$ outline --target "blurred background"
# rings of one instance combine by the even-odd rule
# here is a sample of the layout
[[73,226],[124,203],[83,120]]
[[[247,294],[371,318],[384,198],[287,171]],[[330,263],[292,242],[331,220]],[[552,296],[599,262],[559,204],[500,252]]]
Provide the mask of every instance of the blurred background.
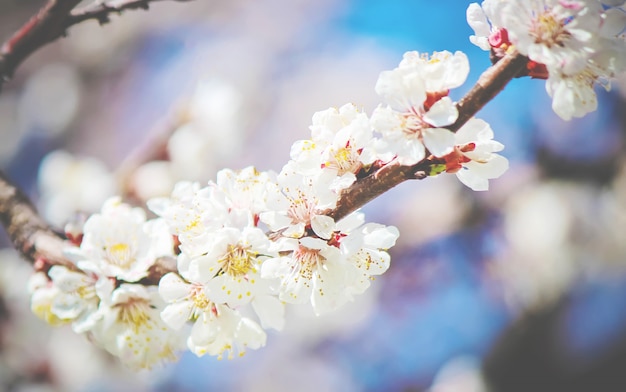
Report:
[[[626,127],[625,81],[608,93],[599,90],[600,109],[581,120],[563,122],[551,111],[543,80],[516,79],[478,115],[490,123],[512,168],[485,193],[473,193],[450,174],[400,185],[363,208],[369,220],[399,227],[401,236],[392,253],[392,266],[365,295],[333,314],[319,318],[292,306],[285,331],[269,335],[266,347],[231,361],[185,354],[179,362],[151,372],[133,374],[68,328],[54,329],[30,314],[26,283],[32,267],[20,259],[3,237],[0,258],[0,391],[404,391],[459,392],[514,391],[626,391],[626,172],[624,142]],[[470,1],[376,0],[198,0],[189,3],[157,2],[148,11],[127,12],[103,27],[93,20],[71,28],[68,37],[43,48],[25,62],[0,94],[0,167],[35,200],[44,216],[59,229],[77,211],[94,212],[109,195],[120,193],[139,205],[152,196],[167,195],[176,180],[209,181],[221,167],[236,169],[254,165],[261,170],[279,170],[288,159],[291,143],[308,137],[312,113],[352,101],[370,114],[380,101],[373,89],[380,71],[395,68],[405,51],[461,50],[468,54],[472,69],[466,85],[452,92],[454,100],[461,97],[489,64],[488,54],[470,44],[465,10]],[[31,0],[0,0],[0,42],[6,39],[45,2]]]

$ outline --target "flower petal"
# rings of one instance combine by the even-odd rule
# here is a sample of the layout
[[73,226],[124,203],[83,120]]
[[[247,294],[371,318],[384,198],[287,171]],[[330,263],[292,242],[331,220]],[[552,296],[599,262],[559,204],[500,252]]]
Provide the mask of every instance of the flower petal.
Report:
[[427,128],[422,131],[423,138],[425,147],[436,157],[441,157],[450,153],[454,150],[455,142],[455,137],[453,132],[443,128]]

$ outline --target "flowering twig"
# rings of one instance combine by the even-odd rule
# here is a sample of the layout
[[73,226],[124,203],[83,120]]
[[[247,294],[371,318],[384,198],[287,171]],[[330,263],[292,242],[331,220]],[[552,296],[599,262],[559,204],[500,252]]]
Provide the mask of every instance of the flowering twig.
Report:
[[[342,193],[334,210],[326,212],[337,221],[370,201],[399,184],[407,180],[424,178],[430,163],[427,159],[413,166],[402,166],[395,162],[389,163],[370,175],[358,181]],[[446,128],[456,132],[487,103],[503,90],[507,83],[517,75],[527,62],[527,57],[515,52],[507,55],[483,73],[475,85],[456,105],[459,112],[458,121]]]
[[[108,22],[110,13],[120,13],[125,10],[140,9],[148,9],[149,3],[160,0],[124,0],[107,2],[95,4],[74,10],[81,0],[49,0],[44,7],[7,40],[0,49],[0,92],[4,83],[12,77],[16,69],[27,57],[46,44],[66,35],[69,27],[90,19],[96,19],[102,24]],[[172,0],[176,1],[190,1],[188,0]]]
[[[38,213],[29,198],[8,179],[4,173],[0,171],[0,220],[16,250],[22,254],[25,259],[33,263],[36,269],[47,269],[52,265],[61,265],[73,270],[77,270],[75,264],[67,258],[63,251],[71,244],[63,238],[51,228]],[[156,260],[154,264],[149,268],[147,276],[140,281],[145,285],[156,285],[164,274],[177,270],[174,260],[164,257]]]
[[[58,237],[37,213],[28,198],[0,174],[0,218],[16,248],[32,261],[41,258],[52,264],[73,265],[63,255],[61,251],[65,241]],[[326,213],[337,221],[398,184],[410,179],[423,178],[430,162],[426,160],[412,166],[403,166],[393,162],[384,166],[372,174],[358,181],[342,193],[335,209]],[[525,57],[518,54],[510,54],[483,73],[476,84],[470,91],[457,105],[460,118],[450,127],[456,131],[499,92],[519,71],[526,61]],[[161,276],[173,270],[174,266],[168,260],[158,264],[141,283],[146,284],[157,284]]]
[[28,260],[34,263],[39,260],[51,264],[58,264],[74,269],[73,264],[63,255],[63,250],[68,244],[57,234],[50,227],[37,212],[35,208],[26,195],[13,185],[9,181],[4,173],[0,172],[0,219],[16,249]]

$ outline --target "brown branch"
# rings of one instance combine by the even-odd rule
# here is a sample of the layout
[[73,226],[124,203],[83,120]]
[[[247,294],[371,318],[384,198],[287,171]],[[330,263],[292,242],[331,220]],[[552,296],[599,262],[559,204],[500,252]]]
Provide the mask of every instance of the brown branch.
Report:
[[0,49],[0,90],[3,83],[11,78],[16,68],[30,55],[35,51],[44,45],[57,39],[65,34],[67,27],[64,23],[70,12],[81,0],[49,0],[45,6],[5,42]]
[[[148,10],[151,3],[164,0],[118,0],[98,3],[72,11],[67,21],[67,26],[69,26],[80,23],[86,20],[93,19],[98,21],[101,25],[110,22],[110,15],[114,13],[119,14],[127,10],[134,10],[139,9]],[[171,0],[179,2],[192,1],[190,0]]]
[[[74,10],[81,0],[49,0],[43,8],[7,40],[0,49],[0,92],[4,83],[10,79],[19,65],[28,57],[41,47],[66,35],[69,27],[90,19],[98,20],[100,24],[109,23],[109,16],[113,13],[119,14],[123,11],[137,9],[148,9],[150,3],[162,0],[122,0],[99,3]],[[192,0],[171,0],[181,2]]]
[[486,70],[479,78],[477,82],[473,87],[457,104],[459,115],[455,123],[447,128],[454,132],[458,131],[463,125],[499,93],[504,89],[508,82],[519,75],[520,71],[524,69],[528,61],[527,57],[516,52],[507,55],[501,59],[494,65]]
[[42,219],[26,195],[13,185],[9,181],[4,173],[0,172],[0,220],[15,248],[27,259],[33,263],[38,260],[44,260],[49,264],[59,264],[74,269],[74,264],[63,255],[63,248],[67,246],[66,242],[52,230],[48,224]]
[[[343,191],[334,210],[325,213],[337,220],[346,216],[380,195],[406,180],[423,178],[430,162],[425,160],[413,166],[402,166],[393,161],[365,178],[359,180],[349,188]],[[459,115],[457,121],[448,128],[455,133],[488,102],[494,98],[513,78],[517,76],[528,60],[525,56],[515,53],[507,55],[483,73],[475,85],[457,104]]]

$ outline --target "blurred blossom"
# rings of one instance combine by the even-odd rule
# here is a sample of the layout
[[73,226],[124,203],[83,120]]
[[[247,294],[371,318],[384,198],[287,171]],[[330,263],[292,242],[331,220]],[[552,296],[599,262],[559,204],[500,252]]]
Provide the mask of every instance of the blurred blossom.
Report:
[[470,357],[457,357],[452,359],[442,367],[435,377],[429,392],[487,392],[487,389],[480,373],[480,364],[478,358]]
[[553,300],[559,297],[571,282],[575,275],[575,269],[572,263],[572,250],[568,242],[573,218],[571,209],[563,195],[569,193],[565,185],[557,183],[550,184],[535,184],[517,192],[508,202],[504,209],[504,225],[506,237],[510,250],[495,263],[494,269],[499,278],[503,279],[504,290],[514,305],[530,305]]
[[[0,390],[6,390],[10,384],[20,391],[40,390],[53,391],[77,391],[83,388],[105,369],[113,370],[120,367],[117,363],[107,360],[102,352],[85,339],[68,329],[53,329],[30,312],[29,298],[26,288],[27,281],[32,272],[32,266],[24,262],[13,249],[0,250],[0,302],[7,304],[9,318],[4,320],[0,309],[0,345],[3,355],[0,359]],[[80,368],[80,372],[75,371]]]
[[141,200],[147,200],[154,197],[165,196],[170,194],[174,186],[174,180],[170,161],[151,161],[139,167],[132,173],[131,186],[133,194]]
[[40,203],[42,213],[47,220],[58,227],[62,227],[77,211],[91,213],[99,210],[104,200],[117,193],[117,186],[114,178],[103,163],[94,158],[84,158],[76,157],[65,151],[58,150],[46,155],[41,164],[38,179],[41,198]]
[[214,78],[201,80],[198,84],[195,92],[191,98],[188,107],[188,114],[190,121],[198,123],[204,127],[208,133],[213,134],[219,147],[227,147],[227,150],[221,153],[228,156],[229,150],[236,147],[241,144],[241,139],[239,134],[240,126],[245,120],[245,113],[242,112],[242,96],[235,86],[222,79]]
[[[134,375],[103,351],[83,336],[75,333],[69,328],[52,329],[41,322],[43,328],[48,328],[51,332],[45,347],[47,356],[50,362],[51,372],[55,376],[56,391],[83,391],[90,390],[98,383],[104,383],[118,390],[135,391],[147,390],[147,381]],[[121,385],[128,389],[121,389]]]
[[222,79],[214,78],[198,82],[194,93],[179,108],[181,120],[180,125],[176,126],[167,142],[166,150],[168,160],[148,162],[142,165],[131,174],[131,192],[141,200],[147,200],[152,197],[165,196],[170,194],[175,183],[180,180],[205,182],[214,176],[222,162],[239,155],[244,137],[244,123],[247,116],[244,110],[242,96],[235,86]]
[[67,63],[57,63],[43,66],[31,76],[24,88],[19,105],[19,118],[22,129],[26,131],[42,131],[53,136],[65,132],[78,113],[82,86],[76,67]]
[[[102,26],[95,20],[88,21],[77,25],[73,27],[71,32],[65,40],[61,41],[61,45],[65,47],[71,59],[81,66],[88,68],[107,68],[111,66],[112,60],[120,56],[122,47],[129,45],[129,41],[136,37],[141,30],[141,18],[133,17],[129,12],[129,17],[119,18],[115,18],[114,26]],[[113,64],[117,63],[113,60]]]
[[218,153],[210,137],[202,127],[195,124],[185,124],[174,132],[167,145],[167,149],[172,163],[172,168],[174,173],[188,180],[205,182],[209,179],[211,175],[217,171],[217,163],[215,157]]
[[397,225],[401,233],[410,233],[410,235],[400,235],[397,246],[413,246],[426,243],[455,230],[461,225],[463,216],[469,211],[471,199],[464,197],[463,187],[455,176],[449,175],[443,175],[436,178],[429,179],[420,183],[410,183],[410,187],[414,188],[415,192],[408,192],[395,195],[384,195],[383,198],[390,199],[385,202],[395,225]]
[[[345,372],[342,367],[338,367],[322,355],[312,354],[306,351],[297,351],[285,346],[280,350],[273,350],[274,352],[266,356],[263,361],[247,373],[247,377],[243,378],[240,386],[241,390],[253,392],[263,392],[267,391],[280,392],[289,392],[293,391],[306,392],[331,391],[356,392],[360,390],[358,384],[351,374]],[[266,377],[269,373],[273,377]]]
[[285,344],[296,347],[305,348],[324,341],[330,337],[339,338],[344,335],[349,336],[351,332],[366,324],[369,319],[373,316],[379,306],[378,299],[380,292],[380,285],[373,284],[362,294],[354,297],[354,301],[336,310],[318,316],[317,317],[309,306],[296,305],[288,307],[286,325],[281,334],[287,336]]

